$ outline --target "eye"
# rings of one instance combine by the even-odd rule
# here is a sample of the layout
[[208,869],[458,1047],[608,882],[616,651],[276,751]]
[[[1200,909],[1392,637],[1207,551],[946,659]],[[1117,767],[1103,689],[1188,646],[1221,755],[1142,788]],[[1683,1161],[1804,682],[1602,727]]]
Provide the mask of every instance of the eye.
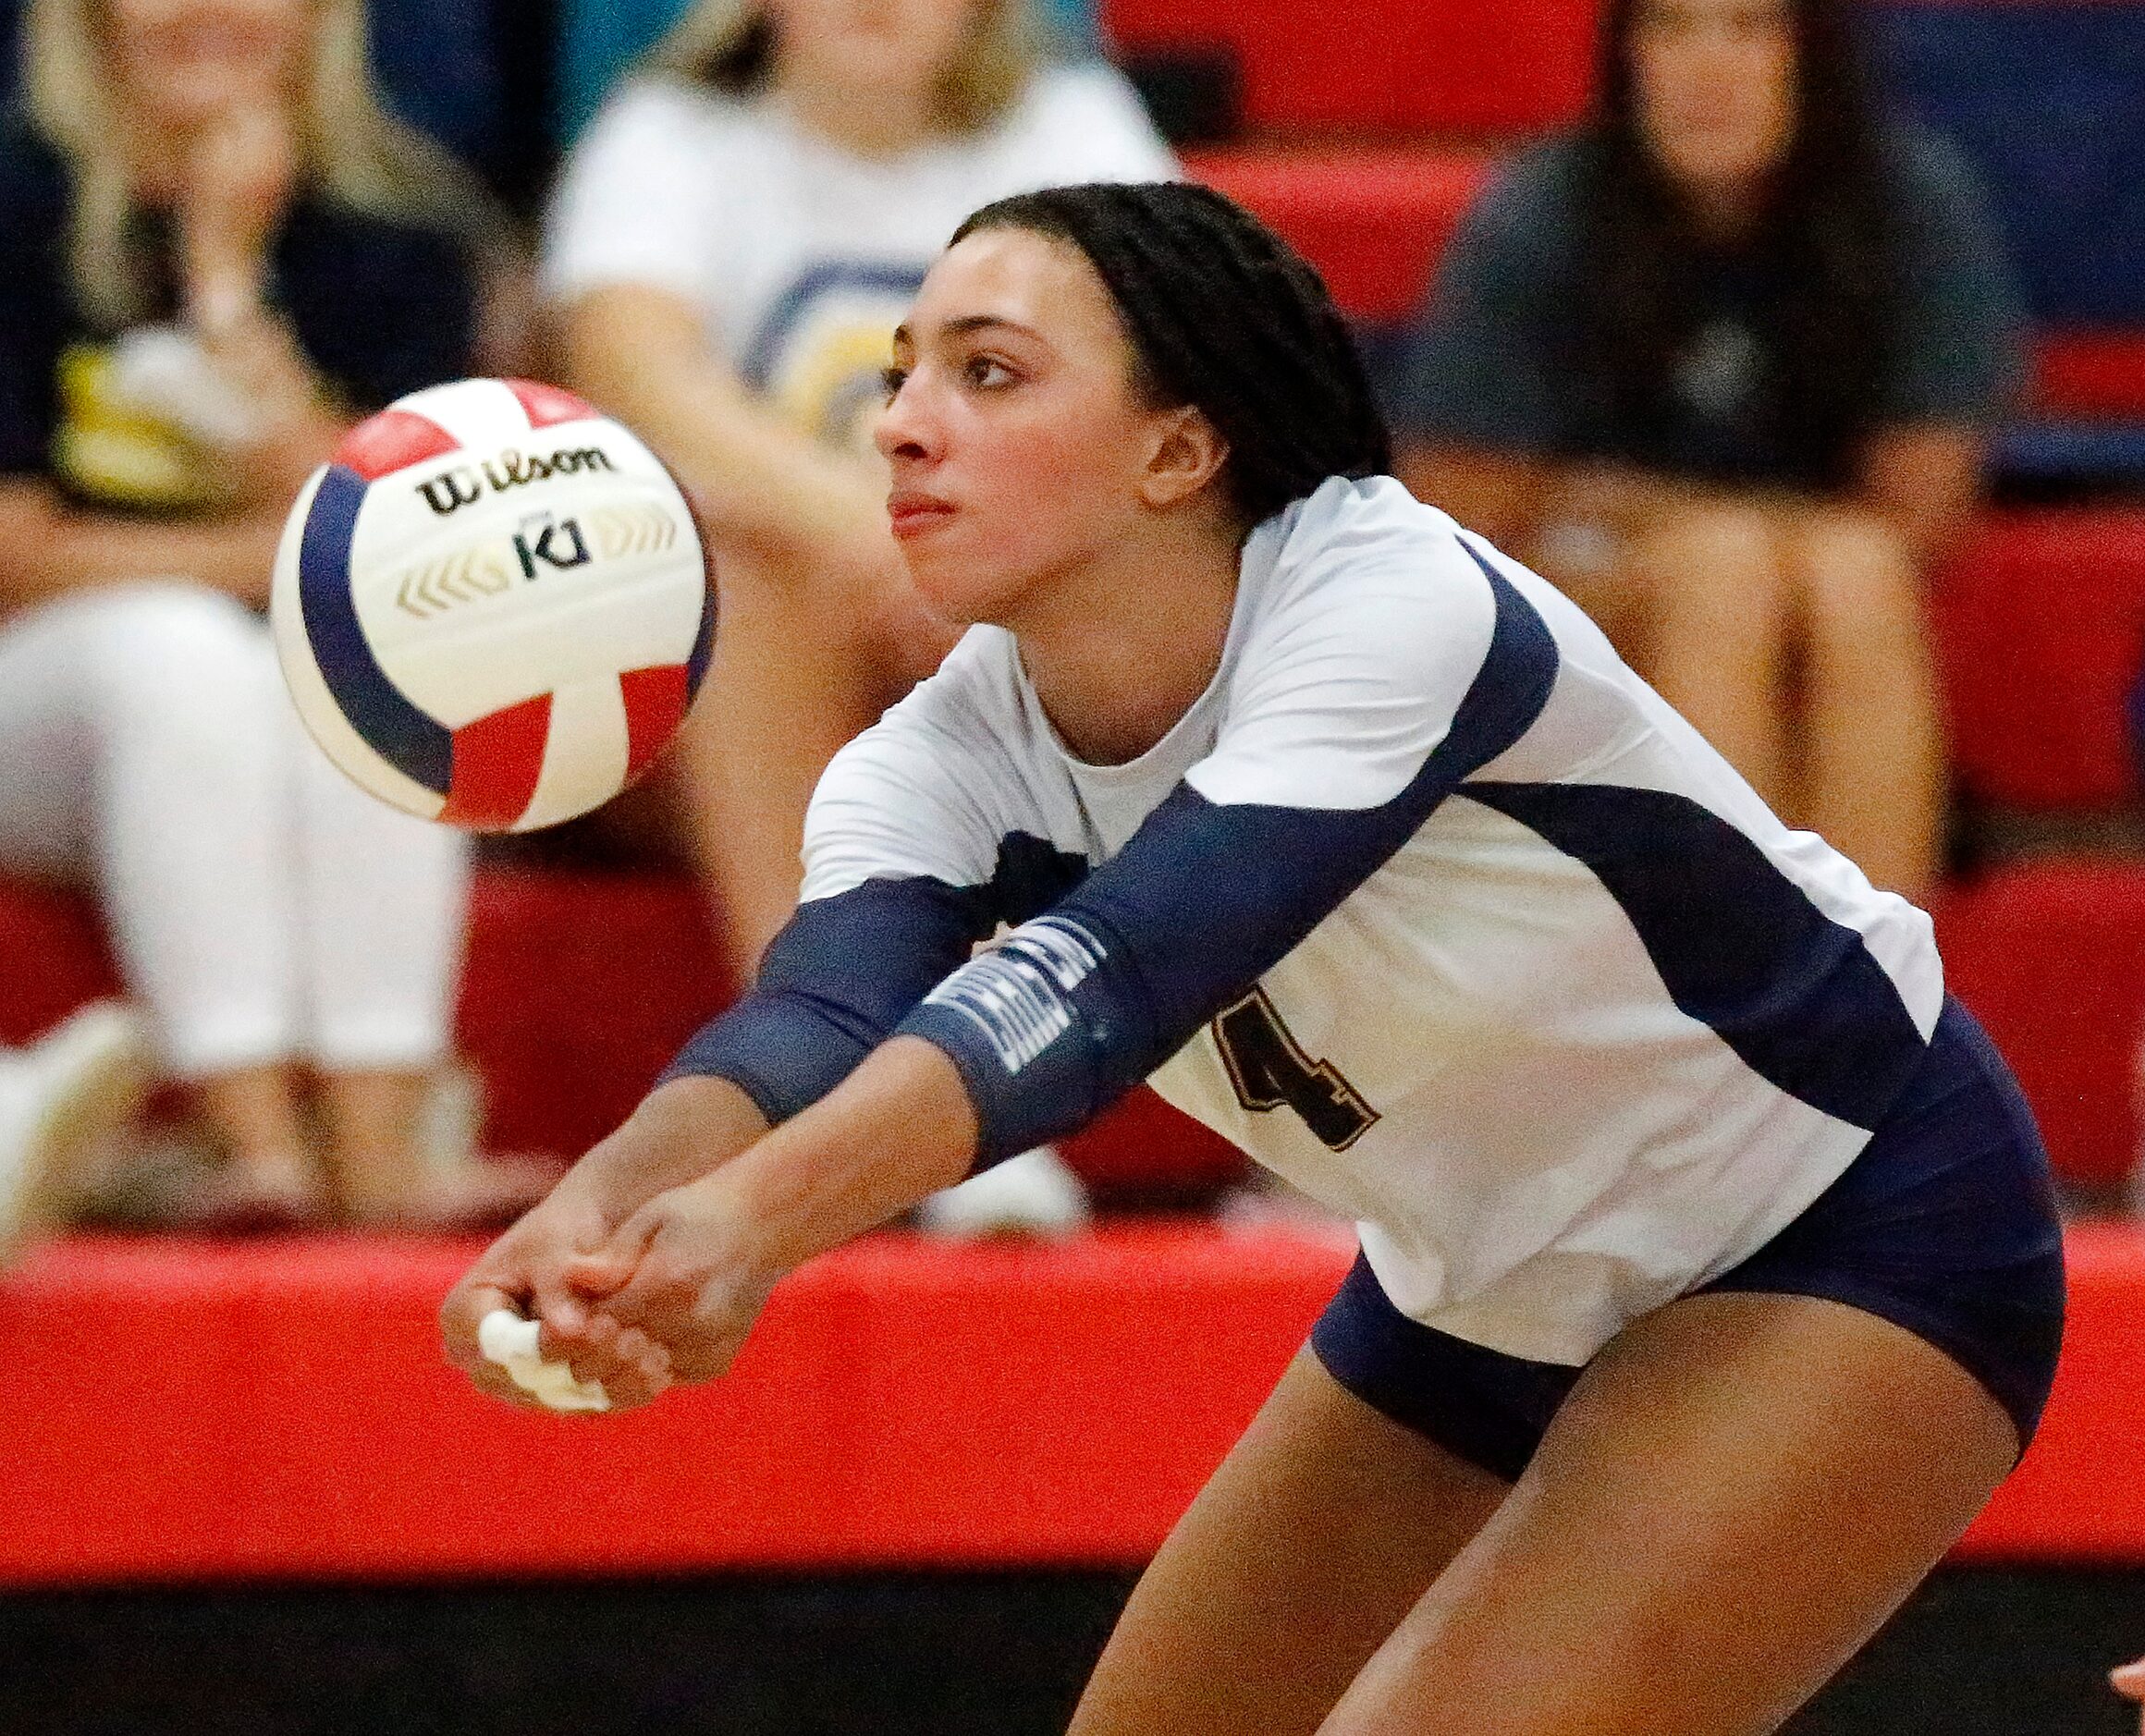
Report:
[[990,388],[1012,384],[1016,377],[1011,369],[1000,360],[986,354],[976,354],[969,358],[963,365],[962,375],[968,385],[978,388]]
[[909,370],[899,366],[889,365],[881,371],[880,381],[885,397],[889,403],[898,395],[909,376]]

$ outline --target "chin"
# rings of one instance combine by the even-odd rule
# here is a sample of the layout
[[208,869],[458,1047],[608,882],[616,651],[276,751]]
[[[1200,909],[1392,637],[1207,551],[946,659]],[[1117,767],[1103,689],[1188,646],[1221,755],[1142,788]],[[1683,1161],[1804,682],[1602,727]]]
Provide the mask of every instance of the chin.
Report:
[[1015,605],[1024,587],[1000,574],[978,574],[974,566],[947,552],[906,546],[902,552],[915,590],[934,614],[951,624],[964,628],[981,623],[999,623]]

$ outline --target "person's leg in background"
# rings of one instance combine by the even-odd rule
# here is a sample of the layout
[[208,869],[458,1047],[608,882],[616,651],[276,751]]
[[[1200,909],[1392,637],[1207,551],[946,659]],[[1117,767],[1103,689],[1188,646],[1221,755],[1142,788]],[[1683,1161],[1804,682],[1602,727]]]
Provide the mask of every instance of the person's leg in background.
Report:
[[1792,593],[1776,516],[1762,505],[1719,498],[1692,498],[1665,508],[1632,538],[1624,566],[1642,598],[1649,631],[1638,670],[1776,810],[1794,785],[1785,676],[1794,624]]
[[453,1009],[467,920],[471,847],[466,836],[396,811],[356,788],[305,740],[286,700],[275,718],[288,744],[298,844],[297,947],[302,984],[307,1055],[316,1073],[337,1204],[344,1216],[358,1222],[422,1225],[494,1221],[527,1206],[554,1178],[521,1166],[476,1163],[464,1129],[447,1150],[435,1125],[441,1093],[453,1090]]
[[1847,508],[1820,507],[1796,514],[1784,532],[1799,608],[1804,653],[1799,736],[1803,744],[1800,811],[1795,815],[1862,867],[1873,882],[1913,898],[1928,890],[1939,869],[1943,794],[1943,750],[1935,675],[1926,630],[1921,577],[1904,540],[1875,516]]
[[0,633],[0,738],[10,774],[0,781],[0,860],[26,871],[94,877],[125,981],[148,1009],[168,1070],[190,1083],[227,1161],[201,1213],[209,1219],[271,1220],[314,1216],[322,1206],[291,1067],[298,1027],[282,744],[260,722],[281,696],[260,624],[237,603],[182,582],[150,582],[79,595],[11,620]]

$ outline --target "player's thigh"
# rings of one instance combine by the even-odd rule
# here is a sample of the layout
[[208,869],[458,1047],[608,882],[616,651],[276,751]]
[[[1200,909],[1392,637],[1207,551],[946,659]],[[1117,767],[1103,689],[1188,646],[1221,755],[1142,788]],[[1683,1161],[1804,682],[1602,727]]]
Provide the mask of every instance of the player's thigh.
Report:
[[1849,1657],[1943,1555],[2010,1468],[2018,1444],[2007,1413],[1965,1369],[1906,1329],[1842,1304],[1806,1297],[1737,1293],[1689,1297],[1635,1325],[1606,1350],[1578,1384],[1509,1500],[1400,1626],[1326,1727],[1330,1736],[1463,1729],[1480,1736],[1746,1736],[1774,1730]]
[[1174,1530],[1135,1590],[1078,1708],[1072,1736],[1284,1736],[1315,1730],[1360,1668],[1505,1495],[1507,1485],[1390,1419],[1339,1386],[1306,1350],[1299,1354],[1244,1436]]

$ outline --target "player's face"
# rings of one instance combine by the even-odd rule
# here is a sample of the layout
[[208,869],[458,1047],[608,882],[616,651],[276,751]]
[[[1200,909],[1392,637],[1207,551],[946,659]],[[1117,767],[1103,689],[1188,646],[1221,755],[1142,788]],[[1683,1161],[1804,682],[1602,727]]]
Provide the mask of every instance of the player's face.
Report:
[[1158,456],[1189,412],[1153,406],[1134,382],[1131,351],[1107,290],[1076,248],[1025,230],[979,232],[949,251],[933,268],[896,340],[889,401],[876,435],[891,469],[890,517],[914,581],[932,605],[952,621],[1015,623],[1058,580],[1117,545],[1164,503],[1154,481]]
[[783,79],[802,80],[846,94],[877,92],[901,100],[928,92],[973,27],[979,0],[768,0],[767,11],[780,43]]
[[133,108],[154,128],[183,132],[239,108],[282,103],[298,79],[315,18],[312,0],[104,0],[104,21],[112,71]]
[[1796,122],[1796,42],[1789,0],[1640,0],[1635,10],[1629,50],[1640,132],[1670,179],[1699,193],[1754,187],[1783,162],[1792,145]]

